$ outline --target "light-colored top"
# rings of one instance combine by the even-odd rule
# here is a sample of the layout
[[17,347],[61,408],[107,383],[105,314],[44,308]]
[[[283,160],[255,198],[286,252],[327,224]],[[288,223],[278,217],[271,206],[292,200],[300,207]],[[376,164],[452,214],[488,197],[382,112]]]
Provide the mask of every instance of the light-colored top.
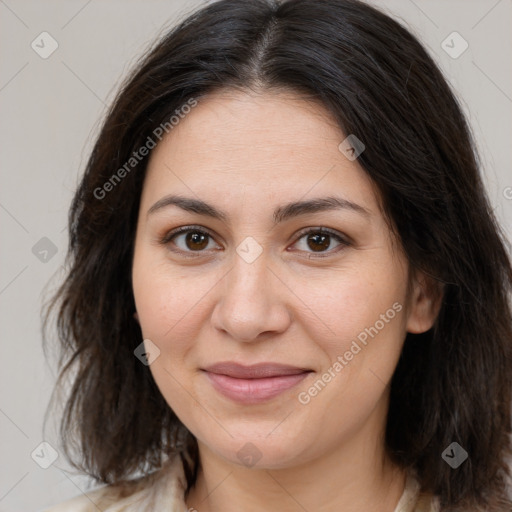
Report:
[[[165,464],[161,469],[143,477],[137,479],[127,487],[115,486],[106,486],[86,493],[47,509],[41,512],[146,512],[153,511],[180,512],[193,512],[194,510],[187,507],[184,498],[186,482],[181,459],[176,457]],[[408,476],[403,494],[393,512],[439,512],[438,499],[420,493],[420,486],[418,482],[413,476]]]

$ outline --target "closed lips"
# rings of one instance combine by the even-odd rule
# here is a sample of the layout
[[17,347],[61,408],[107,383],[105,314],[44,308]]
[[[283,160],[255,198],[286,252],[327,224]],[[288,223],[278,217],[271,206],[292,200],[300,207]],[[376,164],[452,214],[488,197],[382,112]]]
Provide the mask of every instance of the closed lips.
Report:
[[215,390],[232,401],[246,405],[259,403],[267,401],[289,390],[303,380],[312,370],[284,365],[270,364],[266,363],[248,366],[244,366],[236,363],[219,363],[208,367],[204,371]]
[[205,371],[212,373],[229,376],[229,377],[241,379],[254,379],[274,377],[300,374],[311,370],[303,368],[272,363],[264,363],[247,366],[236,363],[228,362],[215,364],[206,368]]

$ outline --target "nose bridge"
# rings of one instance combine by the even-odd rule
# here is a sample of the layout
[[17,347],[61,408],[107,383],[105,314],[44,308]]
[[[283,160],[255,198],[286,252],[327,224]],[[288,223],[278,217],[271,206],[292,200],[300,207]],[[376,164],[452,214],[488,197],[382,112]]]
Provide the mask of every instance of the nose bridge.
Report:
[[253,239],[245,239],[236,249],[237,254],[233,258],[233,268],[229,275],[229,280],[225,294],[237,304],[243,307],[250,306],[257,309],[265,309],[271,299],[269,295],[273,287],[269,282],[270,266],[269,250],[264,250],[260,244]]
[[242,341],[250,341],[256,339],[260,333],[270,331],[280,332],[286,328],[289,318],[286,306],[283,302],[281,294],[276,293],[276,284],[271,281],[276,279],[270,268],[270,254],[261,247],[257,247],[253,241],[246,241],[239,245],[233,259],[233,266],[226,276],[224,286],[213,316],[213,320],[216,327],[227,332],[235,339]]

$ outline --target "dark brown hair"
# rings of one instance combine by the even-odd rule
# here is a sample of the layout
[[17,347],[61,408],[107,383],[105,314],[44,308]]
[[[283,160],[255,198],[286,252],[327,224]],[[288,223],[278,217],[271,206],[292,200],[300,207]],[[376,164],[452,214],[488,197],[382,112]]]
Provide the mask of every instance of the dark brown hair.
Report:
[[[195,441],[163,399],[148,369],[133,355],[143,336],[133,315],[135,308],[131,282],[131,266],[137,215],[148,156],[126,168],[126,163],[159,127],[192,98],[199,100],[216,89],[227,88],[292,91],[318,100],[333,114],[344,134],[354,134],[367,146],[358,161],[382,194],[385,212],[396,231],[412,268],[420,269],[444,286],[442,306],[434,327],[422,335],[408,335],[392,381],[386,440],[389,455],[402,467],[416,470],[422,488],[439,496],[444,510],[511,511],[506,495],[507,459],[511,451],[512,325],[509,295],[512,285],[512,270],[501,234],[486,197],[471,136],[460,106],[435,63],[411,33],[382,12],[356,0],[224,0],[209,4],[186,19],[148,51],[123,86],[105,120],[70,209],[67,277],[45,314],[46,332],[51,311],[58,309],[57,322],[61,350],[59,383],[71,372],[75,372],[60,429],[67,455],[76,466],[103,483],[120,483],[137,472],[160,468],[164,454],[182,453],[186,447],[197,460]],[[455,440],[469,453],[469,458],[455,470],[442,459],[442,452]],[[98,193],[122,166],[128,171],[106,193]],[[195,480],[194,464],[186,466],[189,489]],[[78,461],[71,452],[72,444],[79,450]]]

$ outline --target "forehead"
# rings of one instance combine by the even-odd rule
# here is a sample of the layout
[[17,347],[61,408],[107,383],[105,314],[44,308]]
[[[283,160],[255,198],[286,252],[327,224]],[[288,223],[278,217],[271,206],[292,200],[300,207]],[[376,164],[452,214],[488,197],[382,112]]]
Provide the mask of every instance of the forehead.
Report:
[[308,194],[315,195],[334,191],[351,195],[350,199],[364,203],[370,209],[377,209],[376,188],[356,160],[351,161],[337,148],[346,137],[332,116],[321,103],[300,97],[290,92],[268,92],[259,93],[229,90],[223,90],[201,98],[197,103],[162,140],[152,152],[148,166],[144,194],[156,200],[171,188],[196,193],[217,194],[218,200],[232,196],[238,192],[258,192],[269,198],[284,194],[293,200]]

